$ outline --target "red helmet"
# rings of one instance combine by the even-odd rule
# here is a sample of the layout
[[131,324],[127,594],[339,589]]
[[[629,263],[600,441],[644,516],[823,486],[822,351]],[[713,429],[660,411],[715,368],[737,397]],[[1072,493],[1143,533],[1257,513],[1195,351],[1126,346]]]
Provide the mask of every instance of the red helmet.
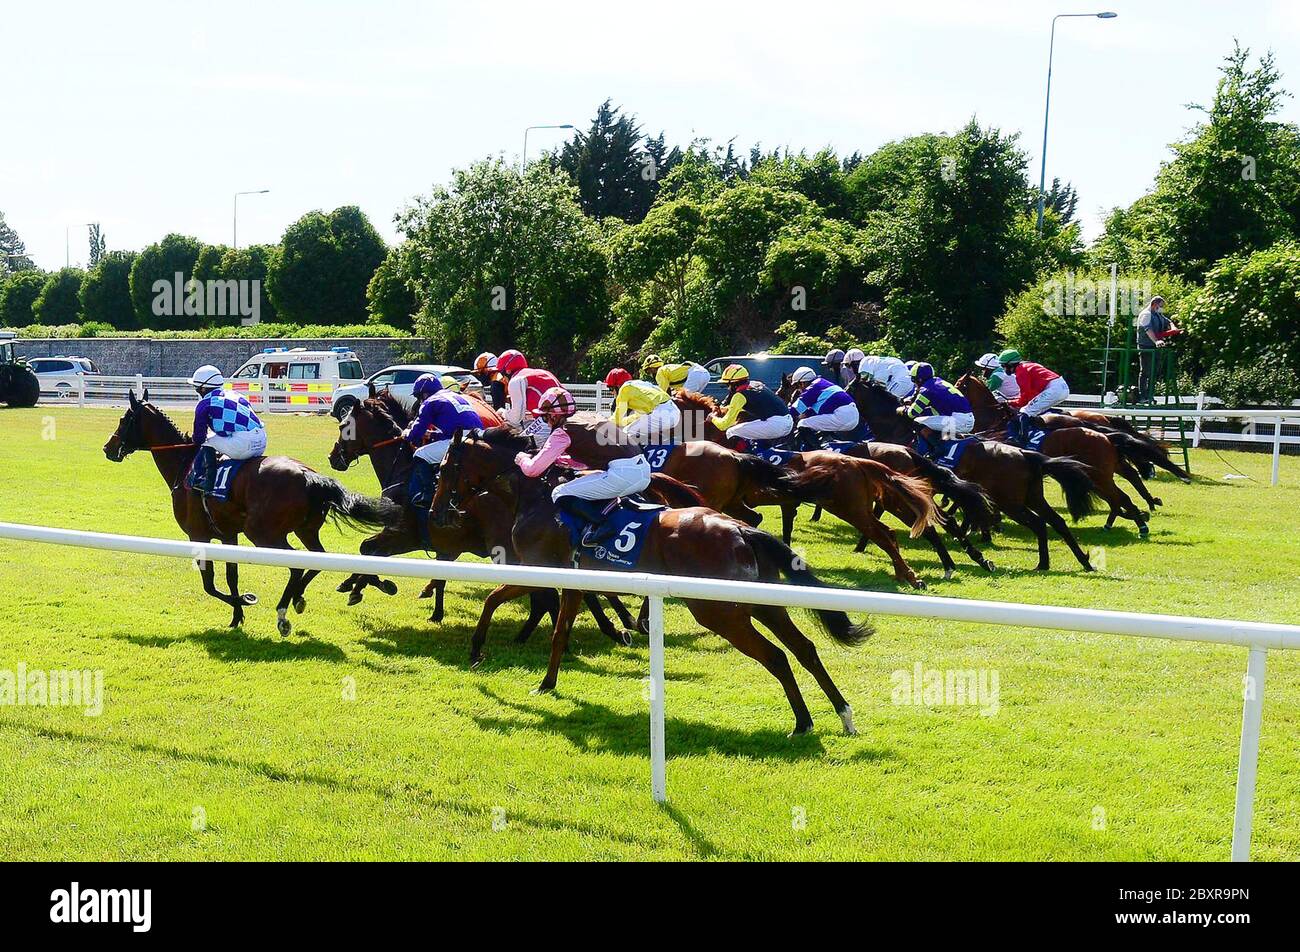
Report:
[[531,412],[535,416],[541,416],[560,415],[566,418],[573,416],[577,411],[576,402],[570,393],[562,387],[551,387],[541,395],[536,409]]
[[629,371],[621,367],[617,367],[610,370],[604,379],[605,386],[615,390],[622,385],[632,380],[632,376]]
[[521,352],[515,349],[510,349],[501,353],[497,359],[496,369],[501,373],[508,376],[512,375],[528,367],[527,360]]

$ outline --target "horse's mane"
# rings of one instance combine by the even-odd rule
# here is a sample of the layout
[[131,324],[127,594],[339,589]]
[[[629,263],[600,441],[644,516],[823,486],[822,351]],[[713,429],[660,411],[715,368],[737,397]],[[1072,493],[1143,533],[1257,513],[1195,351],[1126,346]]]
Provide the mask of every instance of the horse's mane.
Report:
[[411,414],[404,402],[386,387],[376,393],[374,397],[367,400],[367,404],[373,402],[384,409],[389,417],[397,426],[402,427],[411,422]]
[[[380,422],[387,422],[395,428],[400,430],[407,421],[403,418],[395,418],[393,404],[396,398],[385,400],[378,396],[372,398],[368,398],[362,401],[363,408],[370,412]],[[387,390],[380,392],[387,395]]]
[[674,401],[683,411],[696,410],[711,413],[717,409],[717,404],[714,399],[705,394],[693,391],[679,390],[674,396]]
[[494,449],[521,451],[527,449],[530,445],[529,438],[515,433],[510,427],[505,425],[486,429],[481,432],[480,439]]
[[170,431],[168,437],[173,443],[180,444],[193,442],[192,435],[188,432],[182,431],[166,413],[156,406],[150,403],[141,401],[139,406],[153,411],[154,417]]

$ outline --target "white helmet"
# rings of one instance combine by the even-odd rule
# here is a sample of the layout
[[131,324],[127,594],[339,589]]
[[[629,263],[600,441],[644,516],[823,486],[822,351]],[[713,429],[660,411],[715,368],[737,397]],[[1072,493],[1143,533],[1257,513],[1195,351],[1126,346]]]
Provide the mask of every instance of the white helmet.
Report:
[[999,369],[1000,366],[997,355],[990,353],[986,353],[976,360],[976,366],[983,369],[994,370]]
[[224,385],[225,380],[219,369],[212,365],[204,365],[197,369],[190,378],[189,383],[197,388],[210,389],[218,388]]
[[844,359],[844,363],[849,364],[858,363],[862,362],[865,358],[864,352],[858,348],[850,348],[845,354]]
[[791,382],[795,384],[809,383],[816,379],[816,374],[814,370],[806,366],[800,366],[791,376]]

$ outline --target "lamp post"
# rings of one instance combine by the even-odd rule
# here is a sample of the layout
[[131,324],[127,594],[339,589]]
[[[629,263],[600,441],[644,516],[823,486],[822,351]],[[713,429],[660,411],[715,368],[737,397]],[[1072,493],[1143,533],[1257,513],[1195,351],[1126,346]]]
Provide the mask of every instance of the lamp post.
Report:
[[533,130],[552,129],[558,129],[571,130],[575,128],[572,124],[559,124],[555,125],[537,125],[526,127],[524,137],[523,151],[521,161],[521,171],[526,168],[528,137],[529,132]]
[[1053,52],[1056,21],[1061,18],[1080,17],[1091,17],[1101,19],[1109,19],[1114,18],[1118,15],[1113,12],[1098,12],[1096,13],[1058,14],[1052,19],[1051,38],[1049,44],[1049,62],[1048,67],[1042,155],[1040,173],[1040,191],[1037,214],[1037,231],[1041,234],[1043,224],[1045,201],[1045,168],[1047,147],[1048,125],[1048,119],[1050,111],[1050,96]]
[[252,190],[237,192],[234,195],[234,205],[232,225],[232,248],[237,249],[237,222],[238,198],[242,195],[267,194],[270,189],[263,189],[261,190]]

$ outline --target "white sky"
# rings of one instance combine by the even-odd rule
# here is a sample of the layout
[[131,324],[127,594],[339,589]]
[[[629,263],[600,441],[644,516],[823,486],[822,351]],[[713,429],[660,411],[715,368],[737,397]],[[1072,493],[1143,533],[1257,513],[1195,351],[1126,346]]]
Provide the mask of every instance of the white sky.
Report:
[[[309,209],[357,203],[391,242],[394,212],[456,168],[493,153],[517,159],[527,125],[570,122],[583,127],[606,96],[638,115],[646,131],[683,145],[697,134],[748,145],[868,152],[889,140],[925,131],[953,131],[974,113],[981,122],[1020,132],[1037,180],[1049,27],[1053,13],[1095,9],[1052,2],[915,0],[891,3],[767,2],[442,3],[269,0],[206,5],[128,0],[68,3],[6,3],[0,14],[0,57],[7,85],[0,109],[0,208],[42,268],[64,264],[65,227],[72,225],[72,263],[86,258],[85,222],[101,222],[111,249],[140,248],[175,230],[214,243],[230,243],[233,192],[267,187],[271,194],[240,198],[239,244],[277,241],[287,225]],[[1103,209],[1132,201],[1147,188],[1170,143],[1195,120],[1183,104],[1210,100],[1218,66],[1235,36],[1255,51],[1275,50],[1287,87],[1300,93],[1300,1],[1102,0],[1119,18],[1061,20],[1057,29],[1048,171],[1076,184],[1087,235],[1095,234]],[[532,132],[529,152],[556,144],[558,133]],[[1294,99],[1283,116],[1300,120]]]

